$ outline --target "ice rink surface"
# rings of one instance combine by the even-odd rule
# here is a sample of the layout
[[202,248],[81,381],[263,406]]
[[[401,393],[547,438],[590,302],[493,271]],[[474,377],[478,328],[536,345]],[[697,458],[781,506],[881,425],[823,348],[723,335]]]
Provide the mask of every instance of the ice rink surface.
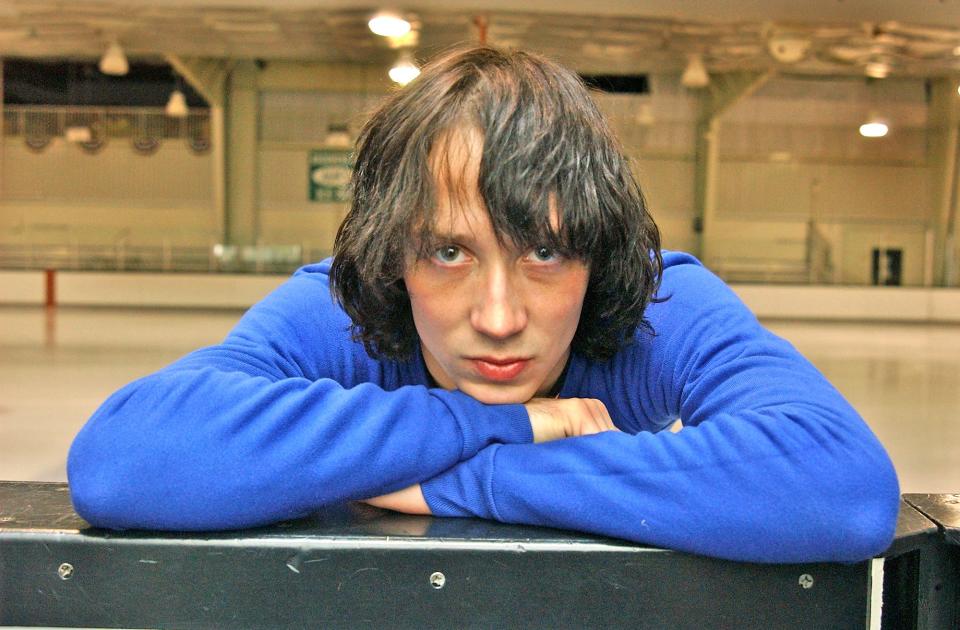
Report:
[[[41,307],[0,307],[0,480],[65,480],[65,457],[73,436],[103,399],[126,383],[159,368],[195,348],[220,341],[242,313],[236,312],[60,308],[49,313]],[[813,361],[856,407],[885,444],[899,472],[902,492],[960,493],[960,326],[766,321],[767,327],[789,340]]]

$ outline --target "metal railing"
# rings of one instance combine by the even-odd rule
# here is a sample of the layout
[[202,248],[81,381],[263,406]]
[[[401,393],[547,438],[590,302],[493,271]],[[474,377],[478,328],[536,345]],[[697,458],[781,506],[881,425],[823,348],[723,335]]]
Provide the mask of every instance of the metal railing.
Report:
[[828,284],[834,282],[834,267],[831,244],[815,221],[811,220],[808,224],[806,255],[806,260],[808,275],[808,283],[813,284]]
[[135,245],[120,237],[111,245],[83,244],[0,244],[0,269],[21,270],[41,270],[46,269],[92,271],[200,272],[219,273],[290,273],[302,265],[329,256],[328,250],[300,245],[272,245],[233,246],[213,243],[208,246],[178,245],[165,241],[158,245]]
[[830,284],[834,282],[834,270],[831,244],[817,223],[811,220],[807,225],[805,238],[780,238],[773,241],[777,248],[786,252],[802,253],[802,258],[796,255],[770,256],[722,256],[709,261],[710,268],[727,282],[742,283],[813,284]]

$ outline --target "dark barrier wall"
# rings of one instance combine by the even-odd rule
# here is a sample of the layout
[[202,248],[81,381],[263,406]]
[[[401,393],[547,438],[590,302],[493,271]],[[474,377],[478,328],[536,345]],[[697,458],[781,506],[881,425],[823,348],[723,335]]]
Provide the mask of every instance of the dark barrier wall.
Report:
[[91,528],[73,512],[65,484],[0,482],[0,625],[197,628],[218,627],[513,627],[764,628],[889,628],[957,628],[960,495],[905,495],[895,542],[882,558],[855,564],[759,565],[716,560],[550,529],[510,526],[486,521],[405,516],[354,503],[326,510],[308,519],[240,532],[183,535],[151,532],[113,532]]

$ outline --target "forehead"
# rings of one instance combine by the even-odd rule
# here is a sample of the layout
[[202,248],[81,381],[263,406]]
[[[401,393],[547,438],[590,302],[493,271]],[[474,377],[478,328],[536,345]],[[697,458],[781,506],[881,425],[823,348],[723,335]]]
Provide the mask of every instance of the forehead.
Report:
[[429,168],[432,179],[435,204],[431,216],[425,217],[428,231],[436,233],[475,232],[479,229],[491,230],[489,214],[479,189],[479,175],[483,146],[483,139],[480,131],[472,127],[454,127],[438,135],[429,155]]
[[437,198],[437,204],[455,205],[457,201],[472,201],[472,197],[479,197],[479,180],[480,166],[483,150],[483,136],[478,129],[471,127],[454,127],[439,134],[432,146],[428,160]]
[[[484,148],[484,136],[476,126],[464,125],[453,127],[440,133],[431,147],[428,161],[433,187],[433,204],[420,215],[420,232],[437,237],[449,235],[483,237],[497,240],[502,245],[511,245],[514,239],[536,241],[550,235],[541,232],[559,233],[561,220],[555,193],[548,196],[549,209],[548,222],[540,229],[533,228],[536,221],[530,215],[519,221],[531,228],[508,234],[505,212],[507,205],[512,213],[530,213],[523,199],[529,189],[520,190],[510,195],[512,203],[501,200],[496,208],[489,208],[481,190],[480,172]],[[491,212],[499,212],[495,218]],[[512,221],[519,217],[514,214]]]

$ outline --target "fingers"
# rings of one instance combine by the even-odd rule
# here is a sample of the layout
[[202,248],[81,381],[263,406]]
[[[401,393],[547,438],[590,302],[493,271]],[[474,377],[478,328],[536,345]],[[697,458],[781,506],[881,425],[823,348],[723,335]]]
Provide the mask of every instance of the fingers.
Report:
[[606,431],[618,431],[604,404],[600,400],[581,398],[569,399],[533,399],[526,404],[535,442],[542,442],[571,437],[590,435]]
[[580,398],[578,399],[571,399],[567,402],[576,403],[579,408],[574,424],[575,429],[568,433],[568,437],[574,437],[578,435],[592,435],[606,431],[618,431],[605,405],[598,400],[591,398]]
[[610,412],[607,411],[607,406],[598,400],[592,398],[589,400],[594,420],[599,428],[600,431],[618,431],[617,427],[613,425],[613,420],[610,416]]

